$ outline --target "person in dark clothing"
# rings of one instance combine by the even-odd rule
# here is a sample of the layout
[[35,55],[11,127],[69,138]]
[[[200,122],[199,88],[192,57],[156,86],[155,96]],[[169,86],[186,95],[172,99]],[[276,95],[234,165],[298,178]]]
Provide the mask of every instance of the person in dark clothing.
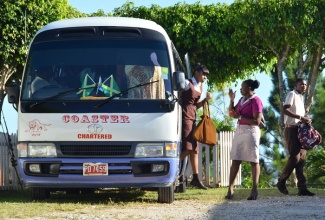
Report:
[[285,140],[287,144],[289,155],[286,165],[277,183],[277,187],[280,192],[286,195],[289,194],[287,189],[285,185],[286,181],[295,169],[298,182],[298,196],[314,196],[315,194],[309,191],[306,186],[306,179],[303,173],[304,166],[306,157],[306,150],[302,149],[300,142],[297,135],[298,133],[298,122],[301,121],[305,123],[311,123],[311,119],[306,115],[305,109],[303,101],[303,94],[306,90],[307,86],[305,80],[301,78],[297,78],[295,85],[295,89],[287,94],[285,102],[283,108],[284,113],[285,133]]
[[193,173],[193,177],[190,185],[203,189],[207,189],[199,179],[198,174],[198,145],[197,141],[193,139],[193,132],[196,127],[196,110],[204,105],[205,102],[212,98],[211,92],[207,92],[206,98],[200,101],[202,90],[202,83],[206,81],[209,71],[205,66],[198,63],[194,70],[194,76],[190,79],[186,80],[186,85],[185,89],[182,93],[182,147],[181,160],[188,156],[190,161]]

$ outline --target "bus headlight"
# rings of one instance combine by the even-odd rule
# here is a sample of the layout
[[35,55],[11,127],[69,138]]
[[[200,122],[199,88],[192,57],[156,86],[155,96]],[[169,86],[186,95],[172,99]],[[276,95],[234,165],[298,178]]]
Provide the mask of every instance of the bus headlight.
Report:
[[18,157],[27,157],[27,144],[22,142],[23,143],[19,143],[17,146],[18,153]]
[[55,145],[51,143],[31,143],[29,144],[28,145],[28,157],[57,157],[57,154]]
[[138,144],[136,147],[135,153],[135,157],[162,157],[163,155],[164,150],[164,146],[163,144],[155,143],[147,143],[145,144]]
[[165,147],[166,151],[166,156],[169,157],[177,157],[177,144],[175,143],[166,143]]
[[178,151],[177,144],[175,143],[169,142],[171,143],[148,143],[138,144],[136,147],[135,153],[135,157],[164,157],[162,156],[169,157],[177,157],[178,155]]

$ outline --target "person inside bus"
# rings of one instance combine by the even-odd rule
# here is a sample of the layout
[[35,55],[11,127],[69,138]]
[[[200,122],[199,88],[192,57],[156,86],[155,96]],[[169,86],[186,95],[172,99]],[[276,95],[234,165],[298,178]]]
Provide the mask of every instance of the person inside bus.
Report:
[[58,85],[58,83],[52,78],[53,74],[53,70],[52,67],[48,66],[44,66],[46,67],[39,67],[36,71],[36,76],[32,83],[31,84],[31,90],[32,94],[38,90],[44,87],[52,85]]
[[193,132],[196,127],[196,110],[204,105],[205,102],[212,98],[211,92],[207,92],[206,98],[200,101],[202,90],[202,84],[206,81],[209,71],[205,66],[198,63],[194,69],[194,76],[190,79],[186,79],[186,85],[185,89],[182,93],[182,147],[181,160],[188,156],[191,164],[193,175],[192,182],[191,180],[190,185],[198,188],[207,190],[208,188],[199,180],[198,173],[198,149],[199,151],[198,143],[193,137]]
[[157,54],[151,51],[149,56],[143,56],[146,58],[138,60],[139,65],[125,65],[125,72],[127,76],[128,80],[128,88],[136,86],[140,84],[147,84],[140,87],[134,89],[129,92],[128,96],[129,98],[146,99],[165,99],[165,91],[164,80],[162,76],[162,72],[160,64],[158,62]]

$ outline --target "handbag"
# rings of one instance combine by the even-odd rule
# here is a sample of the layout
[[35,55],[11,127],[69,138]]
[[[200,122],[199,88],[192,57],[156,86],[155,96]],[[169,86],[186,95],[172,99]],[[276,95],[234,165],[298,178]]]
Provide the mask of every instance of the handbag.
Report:
[[310,150],[314,149],[315,146],[319,145],[322,141],[322,137],[319,132],[315,129],[313,127],[311,124],[304,123],[302,122],[298,122],[298,135],[297,135],[302,148],[306,150]]
[[205,102],[203,106],[203,115],[201,116],[201,120],[196,127],[193,133],[193,138],[197,141],[201,143],[205,144],[211,147],[212,147],[217,144],[217,132],[216,128],[213,123],[210,117],[210,114],[209,105]]

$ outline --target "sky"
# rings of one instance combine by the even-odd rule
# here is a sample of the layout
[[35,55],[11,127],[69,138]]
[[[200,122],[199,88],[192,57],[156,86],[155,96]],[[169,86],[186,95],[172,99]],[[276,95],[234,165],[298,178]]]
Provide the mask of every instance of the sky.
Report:
[[[127,1],[115,0],[69,0],[70,5],[74,7],[79,11],[85,13],[90,13],[97,12],[100,8],[106,13],[113,12],[114,8],[120,7]],[[264,73],[250,77],[253,79],[256,79],[260,81],[260,88],[255,90],[256,94],[261,98],[264,106],[268,106],[269,105],[267,100],[269,96],[270,92],[273,87],[269,76]],[[10,135],[12,133],[16,133],[17,129],[17,112],[13,109],[12,105],[8,103],[6,97],[3,107],[3,112],[1,112],[1,122],[4,127],[3,118],[4,114],[6,122]],[[172,6],[178,3],[184,3],[193,4],[199,1],[197,0],[189,0],[185,1],[171,0],[157,0],[153,1],[143,0],[130,0],[130,2],[134,2],[135,7],[144,6],[148,7],[154,4],[164,7]],[[221,3],[232,4],[234,0],[221,0],[217,1],[213,0],[201,0],[200,3],[204,5]],[[240,98],[240,88],[241,82],[239,81],[236,87],[233,85],[233,89],[237,91],[237,96],[235,101]],[[204,59],[198,62],[204,63]],[[228,106],[227,102],[225,105]],[[1,127],[0,131],[2,131]]]

